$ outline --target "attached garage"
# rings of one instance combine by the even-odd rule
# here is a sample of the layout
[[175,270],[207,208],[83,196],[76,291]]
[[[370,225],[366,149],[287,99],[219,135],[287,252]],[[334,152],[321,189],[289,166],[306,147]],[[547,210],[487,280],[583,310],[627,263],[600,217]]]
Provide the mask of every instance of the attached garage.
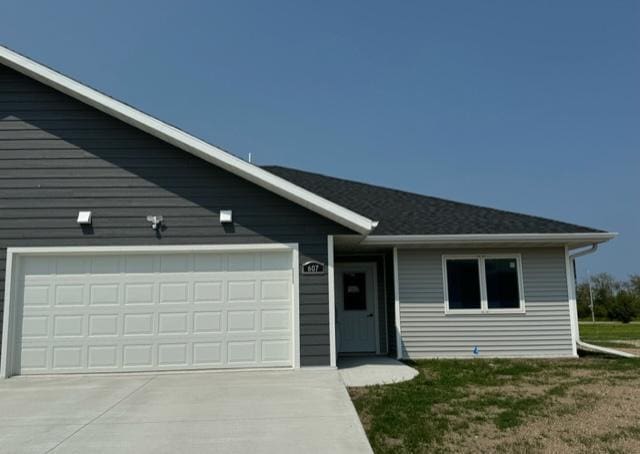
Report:
[[11,346],[6,366],[9,375],[176,370],[183,369],[293,367],[298,361],[295,327],[297,315],[297,250],[295,246],[264,245],[260,246],[147,247],[137,248],[26,248],[10,250],[12,278],[9,313],[5,320],[5,346]]

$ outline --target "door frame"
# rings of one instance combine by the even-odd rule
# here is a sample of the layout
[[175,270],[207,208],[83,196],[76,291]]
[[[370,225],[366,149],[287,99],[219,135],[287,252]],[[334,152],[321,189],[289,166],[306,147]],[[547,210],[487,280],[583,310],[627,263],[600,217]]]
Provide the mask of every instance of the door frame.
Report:
[[[339,272],[344,268],[359,268],[366,271],[370,271],[372,277],[374,314],[374,326],[375,348],[375,355],[381,355],[380,342],[379,311],[379,297],[378,293],[377,264],[375,261],[364,261],[362,262],[336,262],[334,268],[334,272]],[[335,285],[334,294],[338,291],[342,291],[342,289]],[[336,342],[336,354],[339,355],[341,353]],[[338,323],[337,318],[338,311],[336,306],[335,310],[336,316],[336,324]],[[334,307],[337,302],[334,298]],[[342,352],[346,354],[350,352]]]
[[[31,255],[58,256],[62,255],[137,254],[192,253],[283,251],[290,251],[292,255],[292,313],[291,317],[292,355],[292,369],[300,369],[300,296],[299,247],[298,243],[259,243],[255,244],[211,245],[169,245],[135,246],[71,246],[49,247],[10,247],[6,249],[6,261],[3,322],[2,327],[2,345],[0,361],[0,379],[8,378],[15,374],[14,354],[17,341],[16,335],[17,313],[12,303],[16,296],[16,287],[13,281],[19,269],[21,257]],[[260,368],[264,370],[270,368]]]

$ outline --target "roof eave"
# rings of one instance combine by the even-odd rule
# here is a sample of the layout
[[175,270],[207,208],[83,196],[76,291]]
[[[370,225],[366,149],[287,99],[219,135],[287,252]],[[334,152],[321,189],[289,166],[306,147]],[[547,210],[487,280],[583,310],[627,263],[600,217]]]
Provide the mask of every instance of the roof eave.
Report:
[[359,244],[369,246],[408,246],[431,245],[475,245],[490,244],[494,245],[531,244],[552,244],[578,246],[586,244],[601,243],[608,241],[616,237],[619,233],[613,232],[587,232],[583,233],[545,233],[501,234],[456,234],[434,235],[369,235]]
[[226,152],[191,135],[93,89],[0,45],[0,62],[19,72],[141,130],[234,174],[338,223],[361,234],[367,234],[372,231],[376,223],[372,220],[348,209]]

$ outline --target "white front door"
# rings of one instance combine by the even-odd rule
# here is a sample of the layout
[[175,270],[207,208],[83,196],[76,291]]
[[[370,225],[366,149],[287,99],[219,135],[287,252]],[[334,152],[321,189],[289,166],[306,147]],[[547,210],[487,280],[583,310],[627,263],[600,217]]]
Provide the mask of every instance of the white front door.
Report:
[[335,273],[337,333],[338,351],[344,353],[369,353],[376,352],[376,322],[377,318],[376,301],[375,273],[376,267],[374,263],[337,264]]

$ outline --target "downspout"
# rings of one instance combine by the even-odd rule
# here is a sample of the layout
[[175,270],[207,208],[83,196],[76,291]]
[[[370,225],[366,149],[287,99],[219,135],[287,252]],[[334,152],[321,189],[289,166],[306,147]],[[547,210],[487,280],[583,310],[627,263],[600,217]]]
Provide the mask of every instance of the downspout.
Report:
[[580,348],[584,350],[618,356],[628,358],[634,358],[635,355],[615,349],[608,348],[586,343],[580,340],[579,335],[579,328],[577,316],[576,278],[575,259],[579,257],[585,256],[596,252],[598,248],[598,243],[593,243],[590,248],[579,251],[573,254],[568,255],[569,263],[573,280],[573,304],[575,304],[575,325],[574,329],[576,330],[576,348]]

